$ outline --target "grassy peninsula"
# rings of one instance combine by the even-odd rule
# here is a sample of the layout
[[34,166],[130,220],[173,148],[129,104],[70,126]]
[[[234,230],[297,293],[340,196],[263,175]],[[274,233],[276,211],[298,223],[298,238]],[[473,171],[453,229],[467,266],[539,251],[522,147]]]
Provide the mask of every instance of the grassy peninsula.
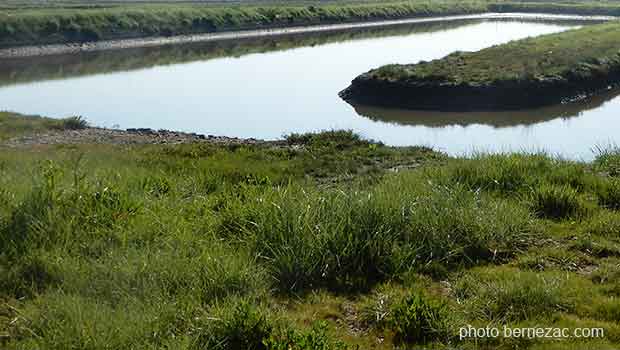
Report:
[[620,35],[620,23],[613,21],[608,23],[586,27],[565,32],[520,40],[470,53],[456,52],[438,60],[405,65],[396,64],[384,66],[361,75],[355,79],[350,87],[340,94],[354,103],[423,109],[468,110],[503,109],[515,109],[555,104],[617,85],[620,78],[620,44],[617,39]]
[[[566,161],[543,154],[476,155],[470,159],[450,157],[423,147],[394,148],[360,138],[349,131],[331,131],[315,134],[290,135],[283,141],[248,144],[244,142],[134,145],[92,144],[31,145],[14,142],[0,151],[0,346],[4,349],[328,349],[382,349],[430,347],[442,349],[618,349],[620,339],[620,151],[612,148],[601,150],[594,163]],[[476,326],[595,328],[604,330],[597,337],[564,339],[459,338],[459,327]],[[80,133],[46,119],[1,113],[0,132],[4,139],[36,133]]]

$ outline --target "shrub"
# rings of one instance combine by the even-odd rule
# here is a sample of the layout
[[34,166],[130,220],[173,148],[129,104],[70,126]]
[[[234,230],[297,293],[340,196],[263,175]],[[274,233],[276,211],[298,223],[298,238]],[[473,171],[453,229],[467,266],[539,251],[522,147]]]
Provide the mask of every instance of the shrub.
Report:
[[437,299],[428,296],[419,292],[416,292],[407,297],[393,307],[390,319],[390,323],[395,335],[395,342],[400,343],[425,343],[446,337],[448,333],[447,308],[443,302]]
[[586,214],[588,209],[584,201],[574,189],[568,186],[547,185],[543,184],[532,191],[532,209],[536,215],[543,218],[558,219],[580,218]]
[[73,117],[66,118],[62,120],[62,128],[68,130],[77,130],[84,129],[88,127],[88,122],[81,116],[71,116]]

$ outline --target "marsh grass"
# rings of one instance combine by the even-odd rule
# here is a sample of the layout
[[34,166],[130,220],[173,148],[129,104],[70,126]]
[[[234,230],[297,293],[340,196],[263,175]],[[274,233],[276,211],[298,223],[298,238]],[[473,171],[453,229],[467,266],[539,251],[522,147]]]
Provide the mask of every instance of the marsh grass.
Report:
[[404,272],[436,263],[444,266],[473,265],[498,258],[514,249],[526,245],[532,230],[532,219],[525,208],[494,200],[459,187],[447,188],[428,184],[423,177],[406,174],[392,177],[370,190],[347,193],[339,190],[321,192],[290,186],[263,193],[250,202],[237,201],[224,211],[220,232],[226,238],[240,241],[263,258],[275,275],[283,290],[300,290],[316,287],[326,287],[338,290],[351,290],[368,289],[376,282],[395,277]]
[[599,171],[605,172],[614,177],[620,176],[620,148],[613,146],[615,147],[596,147],[598,153],[594,163],[597,167]]
[[[612,20],[611,22],[553,34],[519,40],[473,52],[455,52],[441,59],[416,64],[383,66],[370,72],[369,77],[382,81],[399,82],[440,82],[453,85],[498,86],[508,83],[519,83],[564,78],[585,79],[599,77],[614,71],[620,62],[615,38],[620,30],[619,24]],[[587,42],[587,46],[578,46]]]
[[[53,146],[36,150],[14,149],[0,154],[0,324],[3,348],[125,348],[234,349],[239,347],[285,349],[342,349],[355,344],[368,349],[382,336],[384,349],[392,347],[394,339],[418,334],[406,342],[428,342],[428,346],[454,343],[454,325],[505,322],[520,324],[568,322],[604,324],[610,331],[609,343],[617,342],[615,330],[619,241],[617,230],[618,213],[599,202],[598,190],[615,179],[598,173],[598,164],[583,164],[540,155],[481,155],[468,159],[454,159],[423,148],[392,148],[365,140],[349,132],[333,132],[289,137],[290,146],[192,144],[188,145],[116,146],[107,145]],[[537,216],[529,194],[544,186],[565,190],[586,201],[591,214],[576,221]],[[394,173],[386,170],[400,164],[419,163],[416,169]],[[435,302],[436,298],[448,304],[448,317]],[[488,346],[514,347],[513,343],[499,341]],[[339,180],[340,172],[348,172],[355,180]]]
[[450,334],[448,316],[449,312],[446,303],[437,297],[433,297],[417,292],[408,296],[392,307],[391,313],[389,322],[395,334],[395,341],[398,343],[427,343],[434,340],[446,340]]
[[615,178],[603,183],[597,190],[597,195],[599,199],[600,204],[605,207],[614,210],[620,210],[620,179]]
[[468,311],[473,319],[489,320],[500,323],[537,319],[550,319],[556,312],[570,312],[575,306],[575,300],[571,293],[578,293],[585,282],[575,278],[569,278],[560,273],[538,273],[501,268],[496,269],[478,269],[464,276],[457,281],[455,289],[456,297],[465,302]]
[[559,220],[566,219],[578,219],[587,215],[589,209],[585,199],[580,196],[577,191],[570,187],[566,186],[543,185],[533,190],[531,202],[533,212],[540,217]]

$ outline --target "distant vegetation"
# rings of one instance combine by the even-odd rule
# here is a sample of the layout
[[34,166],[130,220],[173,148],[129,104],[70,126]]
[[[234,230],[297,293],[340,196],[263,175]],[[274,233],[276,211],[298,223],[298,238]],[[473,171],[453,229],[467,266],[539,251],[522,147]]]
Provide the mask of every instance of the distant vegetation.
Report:
[[52,130],[73,130],[82,129],[87,127],[87,122],[79,116],[71,117],[63,119],[55,119],[36,116],[24,116],[8,112],[0,112],[0,141],[6,141],[7,138],[30,134],[35,134],[38,132]]
[[379,4],[363,4],[300,6],[296,5],[253,7],[255,6],[235,7],[176,5],[111,7],[101,8],[41,8],[10,10],[0,13],[0,47],[15,46],[33,43],[57,43],[71,41],[91,41],[95,40],[153,36],[168,36],[180,34],[199,33],[288,26],[375,20],[420,16],[430,16],[484,12],[486,8],[483,3],[467,2],[463,3],[414,1]]
[[595,2],[579,3],[559,2],[529,3],[476,0],[468,1],[443,0],[439,1],[420,0],[402,1],[394,0],[385,2],[369,1],[349,1],[315,2],[308,1],[278,2],[238,2],[219,4],[201,2],[193,3],[164,3],[160,4],[88,2],[16,2],[5,4],[6,8],[0,15],[0,47],[7,47],[34,44],[93,41],[100,40],[215,32],[237,30],[335,23],[474,13],[494,11],[505,12],[535,12],[616,15],[620,13],[620,4],[616,2]]
[[[333,350],[430,346],[466,349],[514,349],[514,339],[458,340],[458,328],[469,324],[477,326],[511,326],[602,327],[606,337],[580,340],[576,349],[613,349],[620,344],[619,284],[620,272],[620,151],[607,147],[593,163],[565,161],[542,154],[476,155],[469,159],[449,157],[425,148],[394,148],[371,142],[345,130],[314,134],[296,134],[277,145],[210,144],[119,146],[101,144],[5,149],[0,154],[0,341],[3,349],[59,348],[98,349],[118,348]],[[557,341],[530,339],[519,343],[522,349],[558,349]],[[35,133],[58,125],[39,127],[41,119],[23,119]]]

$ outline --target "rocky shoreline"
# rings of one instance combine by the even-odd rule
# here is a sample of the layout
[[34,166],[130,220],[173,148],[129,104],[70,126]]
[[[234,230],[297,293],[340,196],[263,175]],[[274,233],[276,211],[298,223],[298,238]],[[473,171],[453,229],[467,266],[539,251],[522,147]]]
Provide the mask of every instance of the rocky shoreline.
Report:
[[13,148],[49,145],[94,144],[130,145],[161,144],[208,143],[224,145],[267,145],[276,146],[286,143],[283,141],[267,141],[250,138],[246,139],[230,137],[179,132],[167,130],[155,130],[146,128],[130,129],[125,130],[88,127],[89,128],[74,130],[53,130],[41,133],[18,137],[0,144],[0,146]]

